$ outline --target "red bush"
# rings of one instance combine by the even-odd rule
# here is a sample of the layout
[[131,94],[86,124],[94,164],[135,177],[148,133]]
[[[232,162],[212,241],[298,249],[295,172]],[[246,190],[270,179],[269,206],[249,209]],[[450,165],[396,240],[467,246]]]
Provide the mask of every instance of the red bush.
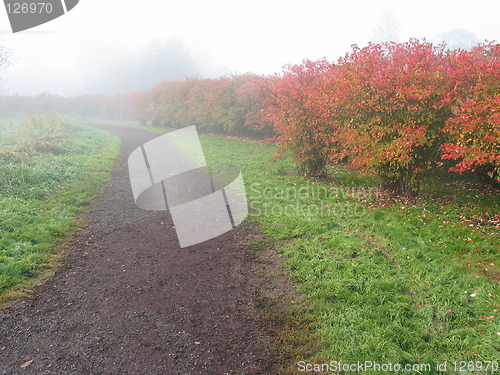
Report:
[[500,44],[489,43],[485,45],[480,45],[469,51],[458,50],[452,53],[451,60],[450,73],[455,83],[454,89],[449,92],[453,114],[449,119],[445,128],[449,138],[442,146],[443,158],[457,161],[456,165],[450,169],[457,172],[474,171],[477,167],[484,168],[490,177],[500,181]]

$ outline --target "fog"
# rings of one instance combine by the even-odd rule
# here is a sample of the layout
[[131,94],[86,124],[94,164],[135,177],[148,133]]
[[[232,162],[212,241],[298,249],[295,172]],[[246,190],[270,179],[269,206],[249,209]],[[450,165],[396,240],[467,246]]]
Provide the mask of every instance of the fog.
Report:
[[71,50],[65,50],[66,54],[59,53],[60,58],[55,61],[52,56],[62,43],[57,33],[44,36],[47,41],[44,49],[33,49],[19,42],[15,47],[9,44],[0,51],[9,56],[9,64],[0,65],[1,73],[0,90],[3,95],[37,95],[41,93],[51,93],[59,95],[112,94],[127,93],[153,87],[157,82],[195,77],[203,78],[221,76],[230,71],[222,66],[216,66],[202,56],[193,54],[181,38],[173,37],[164,39],[152,38],[145,45],[128,46],[119,41],[115,42],[108,39],[85,42]]
[[352,44],[365,45],[370,41],[405,41],[411,38],[423,38],[436,43],[446,41],[450,48],[467,48],[485,40],[500,40],[500,32],[497,16],[500,12],[500,2],[493,0],[481,0],[465,5],[449,0],[435,1],[404,2],[392,0],[341,2],[325,0],[312,0],[306,3],[293,3],[281,0],[272,1],[260,0],[235,2],[230,0],[167,2],[156,0],[144,0],[140,2],[121,0],[86,0],[80,2],[71,12],[48,23],[20,33],[12,34],[5,12],[0,12],[0,44],[11,50],[10,66],[0,71],[0,94],[36,95],[45,92],[57,95],[102,94],[124,93],[151,87],[158,81],[196,77],[215,77],[231,73],[244,73],[271,74],[279,72],[285,63],[298,63],[306,58],[315,59],[326,58],[333,61],[346,53]]
[[160,81],[174,80],[189,77],[206,77],[214,74],[213,68],[199,59],[195,59],[181,39],[175,38],[165,40],[153,39],[147,45],[129,50],[119,49],[110,53],[109,49],[94,52],[82,58],[82,65],[81,69],[84,83],[81,92],[88,94],[114,94],[132,92],[146,89],[153,86]]

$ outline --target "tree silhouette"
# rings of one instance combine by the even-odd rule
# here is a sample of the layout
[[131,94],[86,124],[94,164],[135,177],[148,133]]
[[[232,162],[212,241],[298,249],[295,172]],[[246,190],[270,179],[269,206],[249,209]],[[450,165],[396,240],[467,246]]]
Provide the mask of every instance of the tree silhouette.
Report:
[[382,13],[379,21],[372,31],[371,41],[376,43],[395,42],[399,41],[400,28],[399,21],[397,17],[393,12],[387,10]]
[[453,50],[460,48],[463,49],[468,50],[480,43],[480,41],[475,34],[465,29],[461,28],[456,28],[458,29],[453,29],[446,32],[442,33],[437,37],[440,42],[445,42],[448,49]]
[[86,93],[95,94],[116,94],[132,92],[146,89],[155,86],[158,82],[174,80],[198,76],[198,68],[195,61],[182,41],[176,38],[164,40],[154,40],[144,47],[126,51],[118,49],[112,53],[107,52],[101,55],[88,56],[83,63],[84,74],[87,82]]

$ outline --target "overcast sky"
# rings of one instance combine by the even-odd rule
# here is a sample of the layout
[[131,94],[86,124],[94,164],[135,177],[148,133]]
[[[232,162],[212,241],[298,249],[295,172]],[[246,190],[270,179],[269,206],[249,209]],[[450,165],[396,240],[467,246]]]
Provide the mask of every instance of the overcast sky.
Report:
[[500,40],[499,18],[500,0],[453,1],[443,0],[396,1],[388,0],[345,1],[309,0],[298,1],[264,0],[241,1],[235,0],[81,0],[75,8],[60,18],[24,32],[12,34],[5,9],[0,7],[0,28],[2,43],[13,51],[12,65],[1,74],[0,88],[3,93],[29,95],[45,92],[62,95],[74,95],[88,89],[88,71],[91,64],[105,66],[101,71],[114,71],[126,82],[127,54],[143,50],[154,41],[176,39],[177,45],[171,51],[184,47],[183,56],[188,53],[196,63],[195,74],[201,77],[216,76],[224,74],[252,72],[261,74],[280,72],[285,63],[298,63],[305,58],[314,59],[325,57],[333,61],[349,50],[351,44],[364,45],[374,38],[374,32],[386,20],[396,24],[397,35],[402,42],[414,37],[437,41],[440,35],[454,29],[465,29],[481,40]]

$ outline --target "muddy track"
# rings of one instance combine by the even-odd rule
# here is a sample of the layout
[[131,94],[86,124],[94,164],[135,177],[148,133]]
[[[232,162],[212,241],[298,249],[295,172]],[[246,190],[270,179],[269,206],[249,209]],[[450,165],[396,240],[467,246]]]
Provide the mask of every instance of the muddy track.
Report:
[[275,374],[270,346],[272,339],[256,323],[254,301],[260,298],[255,272],[257,260],[241,243],[253,229],[245,223],[229,233],[201,244],[180,249],[169,213],[139,210],[134,203],[128,177],[127,158],[132,150],[158,135],[128,128],[102,127],[123,139],[121,154],[111,178],[100,196],[84,216],[85,228],[78,232],[69,248],[64,266],[45,284],[37,288],[30,298],[2,312],[0,319],[0,374],[167,374]]

